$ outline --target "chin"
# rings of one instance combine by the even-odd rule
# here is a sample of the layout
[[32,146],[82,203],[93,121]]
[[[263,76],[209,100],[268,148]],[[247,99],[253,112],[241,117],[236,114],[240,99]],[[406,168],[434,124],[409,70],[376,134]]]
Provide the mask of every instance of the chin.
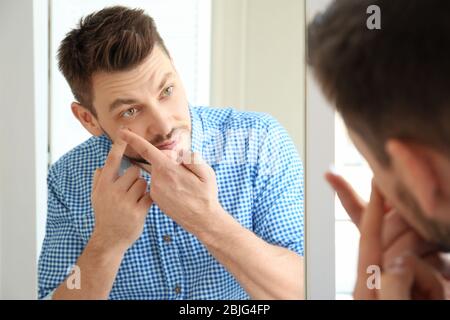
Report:
[[181,135],[178,146],[177,147],[177,152],[184,151],[189,151],[191,150],[191,146],[190,133],[186,133],[182,135]]

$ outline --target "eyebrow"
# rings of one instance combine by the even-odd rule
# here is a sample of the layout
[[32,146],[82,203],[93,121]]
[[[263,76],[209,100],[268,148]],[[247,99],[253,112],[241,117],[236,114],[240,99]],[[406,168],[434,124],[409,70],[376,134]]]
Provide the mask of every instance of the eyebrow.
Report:
[[163,88],[168,79],[172,77],[173,76],[173,72],[168,72],[166,73],[165,73],[159,85],[158,90],[159,91],[161,91]]
[[[123,105],[137,104],[139,103],[138,101],[134,99],[118,98],[111,103],[109,109],[110,112],[114,111],[114,110]],[[158,91],[161,91],[169,78],[173,77],[173,72],[169,72],[165,73],[158,87]]]
[[138,101],[134,99],[127,99],[119,98],[115,100],[110,104],[109,111],[111,112],[117,108],[123,105],[136,104],[138,103]]

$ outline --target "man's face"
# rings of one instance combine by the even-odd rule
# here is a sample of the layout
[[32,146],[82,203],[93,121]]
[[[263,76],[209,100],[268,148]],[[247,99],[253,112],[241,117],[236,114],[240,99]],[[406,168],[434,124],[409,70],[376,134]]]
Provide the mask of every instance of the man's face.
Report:
[[[111,73],[102,72],[94,74],[92,79],[94,96],[93,105],[97,113],[97,120],[103,131],[114,141],[118,130],[122,126],[128,128],[162,150],[172,150],[177,152],[190,149],[190,137],[191,127],[189,110],[186,95],[180,79],[169,57],[156,45],[150,55],[138,66],[130,70]],[[131,159],[141,162],[145,162],[129,145],[124,154]]]
[[418,201],[408,189],[401,181],[397,173],[392,168],[384,166],[380,163],[368,146],[358,134],[349,129],[349,135],[355,146],[366,160],[373,171],[374,178],[384,197],[390,205],[397,209],[402,216],[423,238],[440,246],[446,251],[450,251],[450,225],[444,222],[433,220],[427,217],[421,208]]

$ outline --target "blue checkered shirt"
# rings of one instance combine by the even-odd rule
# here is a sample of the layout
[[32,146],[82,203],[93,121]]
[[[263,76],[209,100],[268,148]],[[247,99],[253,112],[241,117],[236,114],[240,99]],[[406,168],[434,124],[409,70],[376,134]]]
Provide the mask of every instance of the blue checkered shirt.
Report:
[[[267,114],[237,111],[231,108],[190,107],[192,130],[192,151],[200,153],[216,173],[220,202],[223,208],[242,225],[269,243],[287,248],[303,256],[304,249],[303,244],[303,167],[298,154],[289,136],[279,123]],[[249,299],[248,295],[236,280],[207,250],[197,238],[183,229],[153,204],[146,219],[142,235],[127,251],[123,259],[109,296],[110,299]],[[112,143],[106,136],[92,137],[63,156],[50,168],[48,176],[48,208],[46,231],[38,266],[38,297],[43,298],[50,295],[65,279],[88,242],[93,230],[95,218],[90,199],[93,171],[103,166]],[[145,177],[150,183],[150,176],[145,173]]]

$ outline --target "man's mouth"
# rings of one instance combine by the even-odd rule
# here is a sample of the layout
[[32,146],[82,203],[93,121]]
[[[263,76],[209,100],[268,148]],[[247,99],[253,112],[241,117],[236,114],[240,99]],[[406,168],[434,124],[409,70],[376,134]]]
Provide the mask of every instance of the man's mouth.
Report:
[[165,142],[156,146],[159,150],[174,150],[178,143],[178,141],[177,139],[173,139],[169,141],[167,141]]

